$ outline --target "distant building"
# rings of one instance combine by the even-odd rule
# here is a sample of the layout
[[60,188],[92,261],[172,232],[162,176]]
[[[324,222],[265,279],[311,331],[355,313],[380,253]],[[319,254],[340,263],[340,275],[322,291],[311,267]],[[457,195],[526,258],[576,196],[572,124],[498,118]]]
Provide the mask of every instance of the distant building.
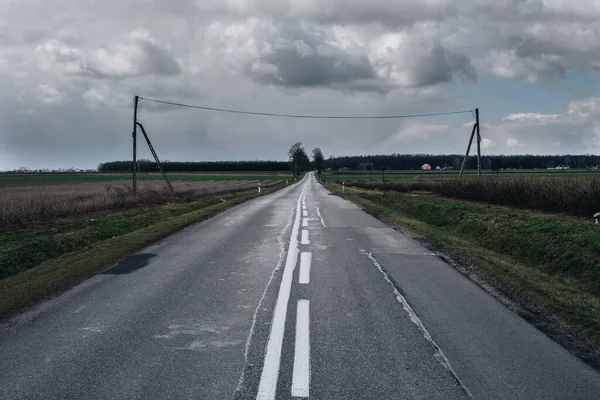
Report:
[[430,170],[432,169],[431,165],[427,164],[425,164],[420,168],[423,170]]

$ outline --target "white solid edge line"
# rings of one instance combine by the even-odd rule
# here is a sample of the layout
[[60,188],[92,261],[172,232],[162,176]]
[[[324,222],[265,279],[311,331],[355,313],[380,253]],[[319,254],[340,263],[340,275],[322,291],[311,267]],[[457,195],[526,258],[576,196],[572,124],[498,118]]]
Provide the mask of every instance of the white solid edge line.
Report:
[[312,258],[312,252],[302,252],[301,255],[300,261],[299,284],[308,284],[310,281],[310,273]]
[[306,245],[310,244],[309,235],[309,231],[305,229],[303,229],[301,235],[301,243],[302,245]]
[[310,331],[309,304],[309,300],[298,300],[297,309],[296,332],[294,360],[291,393],[292,397],[309,397],[310,379]]
[[447,369],[458,383],[469,398],[473,399],[473,396],[469,390],[460,379],[452,367],[449,361],[442,350],[434,340],[416,313],[409,304],[405,297],[400,293],[392,281],[372,254],[371,252],[366,253],[368,257],[383,276],[386,282],[390,284],[396,297],[398,302],[401,304],[404,310],[408,315],[410,320],[420,329],[425,339],[433,346],[436,351],[434,357],[440,361],[443,367]]
[[303,210],[303,217],[307,217],[308,215],[307,210]]
[[[280,246],[280,255],[276,266],[273,270],[253,315],[252,323],[251,325],[249,334],[246,341],[244,354],[245,364],[247,364],[249,351],[254,335],[257,318],[259,310],[261,309],[269,288],[274,280],[276,273],[280,270],[283,265],[285,253],[284,240],[284,234],[292,225],[294,221],[294,214],[291,213],[287,223],[281,232],[277,239]],[[244,369],[241,374],[237,384],[236,392],[240,390],[246,378],[245,369]]]
[[298,238],[300,218],[300,205],[301,199],[306,190],[306,183],[302,192],[297,201],[296,215],[291,234],[286,261],[273,315],[269,337],[265,353],[263,368],[261,374],[256,400],[273,400],[276,396],[277,385],[279,373],[287,310],[298,252]]
[[308,218],[303,218],[302,225],[303,227],[307,227],[308,225]]

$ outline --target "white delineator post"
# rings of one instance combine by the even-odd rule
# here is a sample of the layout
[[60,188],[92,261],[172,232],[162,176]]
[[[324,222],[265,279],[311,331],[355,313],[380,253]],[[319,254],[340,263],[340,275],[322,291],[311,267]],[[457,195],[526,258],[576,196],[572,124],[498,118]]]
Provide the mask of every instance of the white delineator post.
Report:
[[345,182],[342,182],[342,191],[345,192]]
[[259,181],[258,186],[258,193],[261,193],[261,184]]

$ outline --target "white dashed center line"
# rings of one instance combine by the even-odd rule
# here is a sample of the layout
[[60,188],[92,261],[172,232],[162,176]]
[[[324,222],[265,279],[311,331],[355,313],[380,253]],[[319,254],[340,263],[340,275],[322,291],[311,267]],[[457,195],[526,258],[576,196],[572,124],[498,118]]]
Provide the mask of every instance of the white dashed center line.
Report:
[[291,394],[294,397],[309,397],[310,377],[310,349],[309,326],[310,322],[309,317],[309,300],[298,300],[297,311],[295,348]]
[[310,244],[309,237],[309,231],[305,229],[302,230],[301,239],[301,243],[302,245],[306,245]]
[[304,227],[308,227],[308,218],[303,218],[302,225]]
[[303,217],[307,217],[308,215],[307,210],[303,210]]
[[312,258],[312,252],[302,252],[301,255],[300,261],[299,284],[308,284],[310,281],[310,273]]

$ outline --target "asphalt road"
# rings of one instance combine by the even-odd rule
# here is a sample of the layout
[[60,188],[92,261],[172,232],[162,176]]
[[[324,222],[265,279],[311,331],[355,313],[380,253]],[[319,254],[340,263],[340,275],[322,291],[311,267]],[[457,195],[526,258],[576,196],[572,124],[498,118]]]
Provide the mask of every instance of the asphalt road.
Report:
[[294,399],[597,399],[600,392],[600,375],[505,307],[415,241],[376,220],[351,203],[329,193],[309,175],[298,184],[241,205],[157,243],[60,296],[0,326],[0,399]]

